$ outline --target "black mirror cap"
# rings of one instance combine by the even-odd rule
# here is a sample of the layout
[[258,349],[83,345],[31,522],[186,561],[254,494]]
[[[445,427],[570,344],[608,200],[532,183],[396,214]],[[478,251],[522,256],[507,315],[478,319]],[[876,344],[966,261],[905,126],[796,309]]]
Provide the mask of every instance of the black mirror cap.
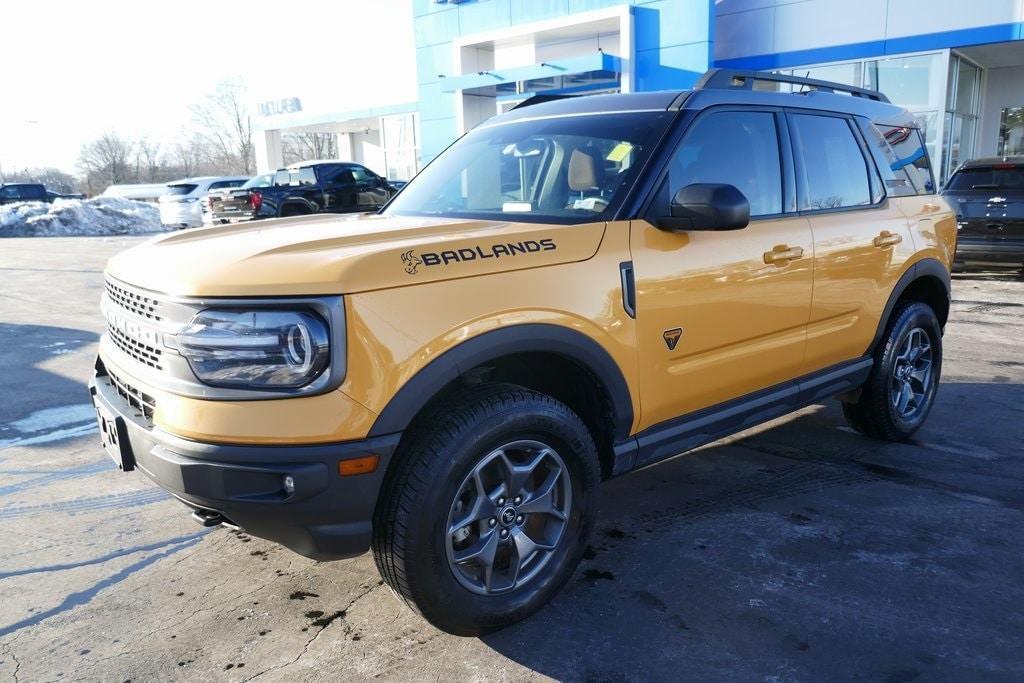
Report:
[[672,231],[705,230],[735,230],[747,227],[750,220],[750,210],[749,201],[739,189],[730,184],[708,183],[695,183],[686,186],[677,191],[670,204],[670,216],[657,219],[657,227]]

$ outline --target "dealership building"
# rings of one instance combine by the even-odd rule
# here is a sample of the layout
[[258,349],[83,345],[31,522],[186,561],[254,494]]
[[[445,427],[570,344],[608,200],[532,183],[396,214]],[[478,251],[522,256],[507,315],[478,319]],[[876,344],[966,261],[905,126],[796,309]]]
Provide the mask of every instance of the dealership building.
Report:
[[[266,171],[282,165],[282,140],[295,133],[314,132],[335,135],[337,157],[357,161],[393,179],[408,179],[462,133],[534,95],[627,92],[688,88],[710,67],[768,70],[876,89],[914,113],[922,127],[938,175],[945,180],[961,161],[978,156],[1024,153],[1024,2],[1013,0],[648,0],[413,0],[411,36],[415,43],[415,93],[398,93],[398,102],[346,107],[319,92],[280,92],[258,105],[256,144],[258,168]],[[388,23],[383,19],[373,30],[382,31]]]

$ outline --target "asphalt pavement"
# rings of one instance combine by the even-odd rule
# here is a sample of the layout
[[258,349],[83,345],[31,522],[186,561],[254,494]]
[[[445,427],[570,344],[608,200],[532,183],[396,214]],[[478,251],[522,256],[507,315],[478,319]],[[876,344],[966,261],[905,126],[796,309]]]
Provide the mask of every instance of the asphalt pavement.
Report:
[[884,444],[848,430],[835,400],[605,484],[598,530],[583,564],[565,590],[534,618],[485,639],[457,638],[437,631],[401,605],[380,580],[371,557],[321,564],[244,533],[198,527],[180,504],[138,474],[120,474],[100,448],[86,388],[103,322],[98,311],[104,261],[138,238],[0,239],[0,649],[0,678],[17,681],[98,680],[425,680],[835,680],[1022,680],[1024,666],[1024,277],[1008,271],[956,275],[939,399],[929,421],[911,444]]

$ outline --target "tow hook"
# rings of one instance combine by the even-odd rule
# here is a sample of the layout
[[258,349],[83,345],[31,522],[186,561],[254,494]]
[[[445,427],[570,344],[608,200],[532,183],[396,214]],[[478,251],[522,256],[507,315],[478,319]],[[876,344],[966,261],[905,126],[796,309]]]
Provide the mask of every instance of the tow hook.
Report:
[[194,510],[191,514],[192,519],[199,523],[202,527],[213,527],[222,525],[236,529],[239,527],[218,512],[210,510]]

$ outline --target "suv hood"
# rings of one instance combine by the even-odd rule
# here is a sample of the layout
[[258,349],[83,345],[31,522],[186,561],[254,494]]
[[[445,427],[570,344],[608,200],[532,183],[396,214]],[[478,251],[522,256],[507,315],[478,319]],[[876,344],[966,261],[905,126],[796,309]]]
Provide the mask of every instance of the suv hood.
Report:
[[111,258],[106,273],[131,285],[161,293],[180,296],[237,296],[343,294],[587,260],[597,252],[606,224],[554,225],[442,218],[394,217],[371,214],[348,217],[325,215],[259,221],[197,229],[160,236]]

